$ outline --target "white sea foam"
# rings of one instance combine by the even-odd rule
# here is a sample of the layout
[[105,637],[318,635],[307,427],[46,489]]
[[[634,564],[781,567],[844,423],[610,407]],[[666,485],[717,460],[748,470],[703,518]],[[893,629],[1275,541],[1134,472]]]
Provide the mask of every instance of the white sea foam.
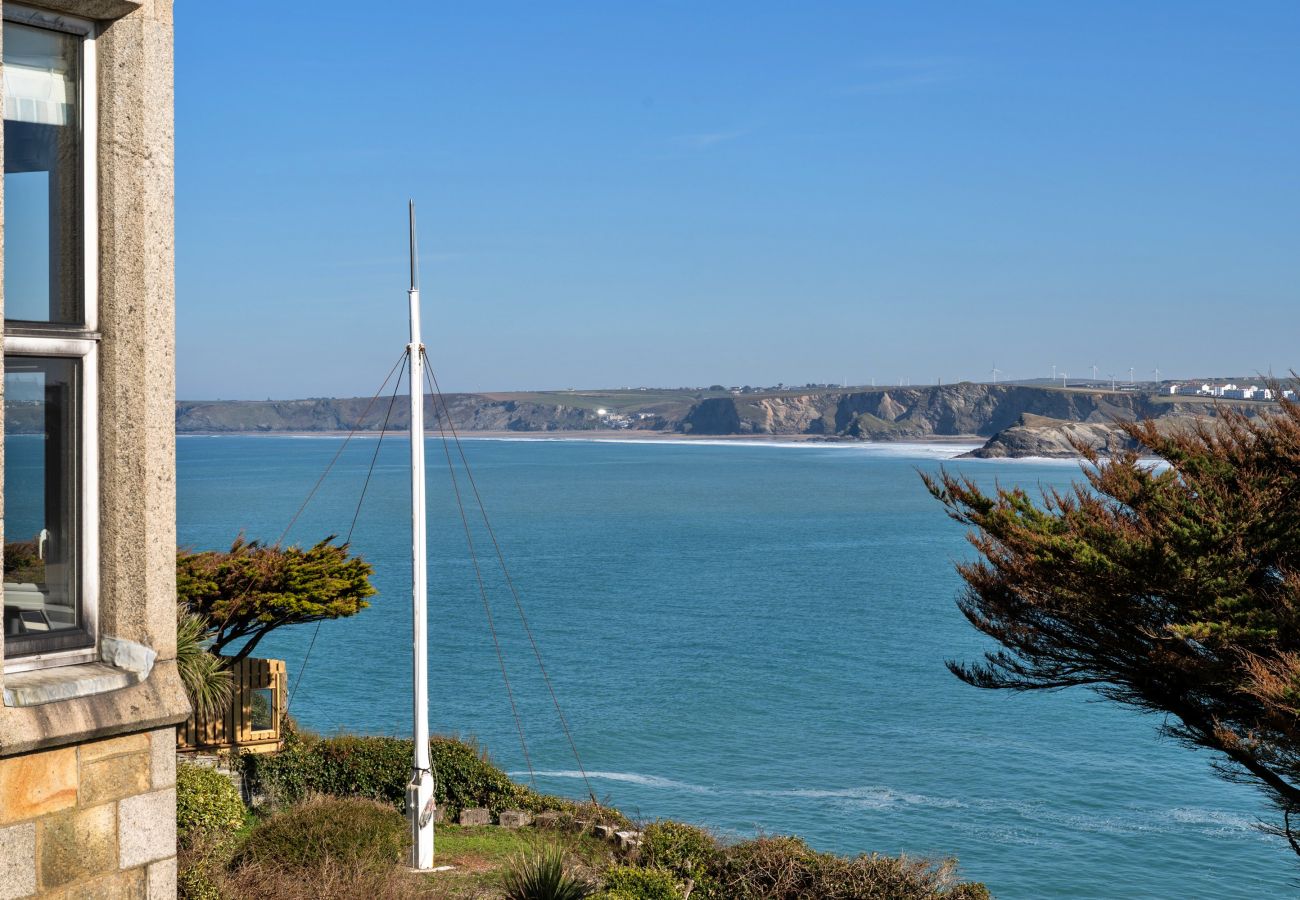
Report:
[[[875,811],[912,807],[937,809],[974,808],[1005,814],[1009,813],[1022,820],[1082,832],[1106,834],[1164,833],[1189,827],[1206,834],[1259,834],[1256,822],[1242,815],[1221,810],[1201,808],[1147,809],[1118,810],[1110,814],[1091,815],[1066,812],[1046,803],[1009,798],[990,798],[968,801],[952,797],[940,797],[900,790],[882,785],[857,786],[844,788],[732,789],[700,785],[659,776],[632,772],[591,771],[586,776],[594,781],[610,781],[654,789],[698,794],[818,801],[842,808]],[[580,779],[583,774],[577,770],[547,770],[534,773],[540,777]],[[982,833],[993,827],[1017,829],[1006,824],[994,826],[986,822],[973,827]],[[1017,843],[1036,842],[1037,838],[1021,832]],[[523,777],[526,772],[510,772],[511,777]]]
[[1181,807],[1170,810],[1169,815],[1172,820],[1180,824],[1208,827],[1212,831],[1218,832],[1227,831],[1258,831],[1258,821],[1241,815],[1220,810]]
[[[951,798],[940,798],[897,790],[883,786],[866,786],[836,789],[729,789],[704,786],[653,775],[624,772],[593,771],[586,774],[592,780],[612,781],[665,790],[672,790],[698,794],[819,800],[866,809],[884,809],[901,806],[922,806],[936,808],[952,808],[964,806],[961,801]],[[583,778],[579,770],[551,770],[535,772],[538,777],[577,779]],[[511,777],[523,777],[527,772],[510,772]]]
[[897,790],[884,786],[864,786],[840,789],[749,790],[739,792],[747,795],[777,798],[782,797],[830,801],[840,805],[868,809],[884,809],[901,806],[921,806],[935,808],[957,808],[965,805],[959,799],[932,796]]
[[1259,829],[1256,821],[1242,815],[1222,810],[1184,807],[1165,809],[1157,807],[1118,808],[1108,813],[1087,813],[1071,812],[1046,802],[1007,798],[988,798],[974,801],[970,805],[986,813],[996,814],[978,817],[974,829],[978,832],[983,830],[985,820],[995,820],[1008,814],[1037,825],[1074,832],[1114,835],[1149,833],[1173,833],[1191,830],[1209,835],[1239,835],[1254,838],[1268,838]]
[[[586,773],[588,779],[626,783],[648,787],[697,793],[717,793],[714,789],[707,787],[674,780],[657,776],[634,773],[599,771],[591,771]],[[538,770],[534,774],[539,777],[582,779],[583,773],[578,770]],[[528,772],[508,772],[511,777],[525,777]]]
[[531,442],[565,442],[610,445],[717,447],[789,449],[867,453],[875,455],[933,458],[952,458],[980,447],[981,443],[940,441],[932,442],[803,441],[738,438],[733,439],[647,438],[606,438],[575,436],[478,436],[461,434],[462,441]]

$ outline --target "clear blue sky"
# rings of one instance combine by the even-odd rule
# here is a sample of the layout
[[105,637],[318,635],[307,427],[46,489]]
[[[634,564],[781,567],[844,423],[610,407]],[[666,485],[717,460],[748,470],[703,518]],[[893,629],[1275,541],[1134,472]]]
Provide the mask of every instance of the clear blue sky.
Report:
[[445,388],[470,390],[732,383],[986,379],[994,363],[1010,377],[1046,375],[1053,364],[1074,374],[1161,370],[1172,377],[1300,368],[1300,4],[947,2],[741,3],[179,3],[176,7],[178,389],[182,399],[370,395],[405,343],[405,198],[415,197],[420,213],[428,346]]

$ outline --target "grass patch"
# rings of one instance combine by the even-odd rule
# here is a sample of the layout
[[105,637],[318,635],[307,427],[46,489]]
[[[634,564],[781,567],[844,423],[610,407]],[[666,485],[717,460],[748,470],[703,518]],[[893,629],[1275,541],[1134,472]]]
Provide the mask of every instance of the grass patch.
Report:
[[455,865],[455,871],[425,876],[426,887],[433,892],[431,896],[454,900],[491,895],[502,888],[506,871],[522,857],[530,857],[547,848],[559,848],[565,852],[575,867],[593,875],[607,867],[612,859],[611,844],[592,836],[529,828],[513,829],[482,827],[439,825],[435,831],[435,865]]

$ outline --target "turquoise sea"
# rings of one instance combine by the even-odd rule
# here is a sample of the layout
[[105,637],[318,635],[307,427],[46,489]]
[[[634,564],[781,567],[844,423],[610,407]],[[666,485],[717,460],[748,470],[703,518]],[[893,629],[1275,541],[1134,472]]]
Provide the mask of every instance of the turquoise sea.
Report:
[[[1299,871],[1286,847],[1252,827],[1270,812],[1253,789],[1214,778],[1208,756],[1159,737],[1160,719],[1116,708],[1083,691],[1027,695],[985,692],[963,685],[944,669],[945,658],[971,658],[985,645],[954,607],[959,584],[952,562],[970,555],[961,530],[924,491],[916,472],[950,465],[986,484],[1062,485],[1079,474],[1072,462],[946,460],[956,451],[943,446],[707,444],[469,439],[465,447],[597,794],[636,817],[677,817],[731,834],[798,833],[820,849],[958,857],[965,876],[985,881],[998,898],[1252,898],[1296,895]],[[408,444],[386,439],[352,543],[375,567],[379,597],[358,617],[323,625],[291,710],[313,729],[410,734]],[[435,730],[476,736],[515,777],[528,778],[448,481],[441,443],[430,439],[431,719]],[[226,547],[237,532],[274,541],[343,441],[333,437],[184,437],[178,440],[180,541],[193,548]],[[578,797],[583,790],[505,587],[479,530],[494,612],[540,789]],[[347,531],[376,440],[355,439],[289,536],[297,543]],[[295,679],[313,632],[309,626],[266,639],[258,654],[285,658]]]

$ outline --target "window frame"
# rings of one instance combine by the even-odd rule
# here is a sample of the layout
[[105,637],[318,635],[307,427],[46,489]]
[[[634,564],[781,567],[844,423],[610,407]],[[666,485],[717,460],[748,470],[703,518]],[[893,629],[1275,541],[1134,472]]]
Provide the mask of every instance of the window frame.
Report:
[[86,633],[90,646],[31,653],[9,659],[6,653],[0,662],[4,672],[20,672],[98,660],[100,571],[99,398],[99,356],[98,307],[99,283],[98,159],[97,24],[92,21],[3,3],[3,20],[78,36],[81,40],[81,66],[78,100],[80,105],[82,181],[82,320],[79,324],[3,322],[3,355],[74,358],[80,360],[78,392],[79,434],[76,487],[78,494],[77,600],[80,619],[79,630]]

